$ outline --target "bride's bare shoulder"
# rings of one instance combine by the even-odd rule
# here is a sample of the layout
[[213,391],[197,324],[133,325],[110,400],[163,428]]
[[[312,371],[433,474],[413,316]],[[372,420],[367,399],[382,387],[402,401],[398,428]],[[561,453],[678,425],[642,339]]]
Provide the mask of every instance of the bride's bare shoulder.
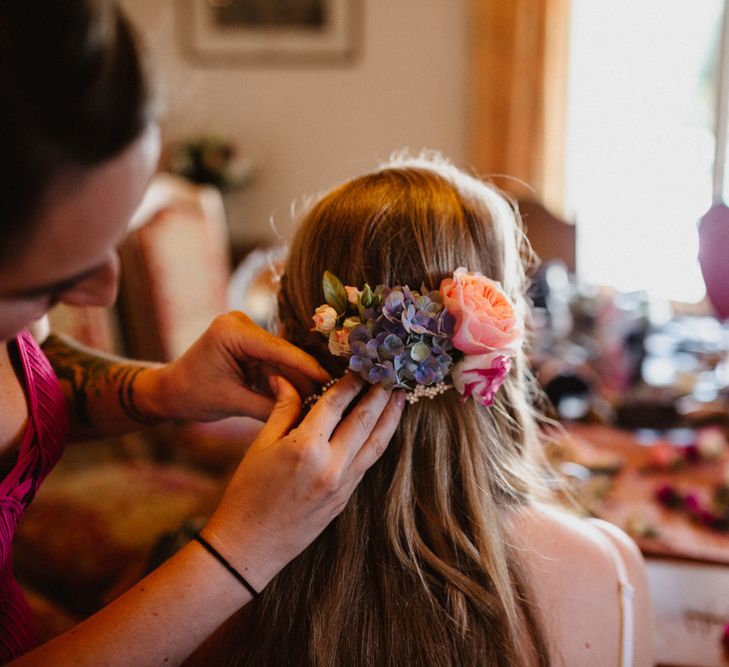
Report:
[[620,632],[620,605],[617,581],[616,551],[625,565],[629,582],[634,589],[633,603],[635,611],[635,665],[650,665],[652,657],[652,627],[650,601],[643,558],[634,542],[620,529],[604,522],[597,525],[559,509],[543,504],[535,504],[510,513],[506,522],[508,539],[519,559],[527,586],[541,612],[543,622],[566,664],[589,664],[581,661],[591,659],[593,664],[601,664],[617,655]]
[[596,528],[594,523],[556,507],[541,503],[535,503],[511,512],[507,520],[508,531],[514,538],[518,547],[534,549],[538,552],[553,554],[578,555],[604,560],[608,557],[612,558],[610,547],[606,545],[606,538],[617,548],[628,566],[632,561],[642,567],[642,557],[634,541],[620,529],[605,522],[600,522],[601,530]]
[[583,589],[598,586],[608,578],[612,582],[617,578],[616,551],[624,563],[630,580],[640,581],[645,578],[645,568],[643,558],[636,544],[620,529],[603,521],[595,523],[546,504],[533,504],[511,513],[507,521],[507,534],[517,553],[521,554],[524,566],[535,573],[552,573],[555,577],[567,576],[571,581],[579,582]]

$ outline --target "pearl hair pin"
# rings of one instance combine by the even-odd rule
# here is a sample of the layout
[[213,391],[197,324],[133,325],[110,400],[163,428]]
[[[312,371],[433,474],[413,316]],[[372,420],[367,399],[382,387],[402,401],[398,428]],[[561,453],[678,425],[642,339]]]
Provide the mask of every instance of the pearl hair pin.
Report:
[[323,384],[321,393],[317,394],[313,394],[307,397],[303,402],[304,408],[308,408],[312,405],[319,399],[323,396],[324,393],[336,383],[339,379],[332,379],[324,385]]
[[[454,386],[443,382],[436,383],[438,384],[427,386],[417,384],[413,390],[405,392],[406,401],[410,404],[418,403],[420,399],[426,398],[431,400],[437,396],[444,393]],[[323,385],[321,393],[308,396],[303,403],[304,408],[309,408],[318,400],[322,397],[324,393],[338,381],[336,378]]]
[[406,401],[410,404],[417,403],[422,398],[432,399],[450,389],[454,387],[453,386],[442,381],[436,384],[428,386],[420,385],[416,385],[412,391],[406,392]]

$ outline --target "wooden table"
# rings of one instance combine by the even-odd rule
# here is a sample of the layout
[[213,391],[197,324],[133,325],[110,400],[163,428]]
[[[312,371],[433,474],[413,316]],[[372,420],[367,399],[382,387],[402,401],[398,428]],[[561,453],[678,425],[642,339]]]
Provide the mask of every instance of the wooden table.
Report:
[[564,450],[574,453],[578,463],[584,464],[596,461],[622,463],[620,471],[608,478],[602,492],[591,499],[590,511],[630,532],[630,527],[642,524],[655,526],[658,532],[654,538],[632,534],[645,557],[653,602],[656,634],[655,656],[658,664],[700,667],[718,667],[729,664],[722,655],[721,636],[724,627],[729,621],[729,533],[716,532],[693,521],[686,514],[664,508],[655,498],[655,491],[660,485],[669,484],[684,494],[690,491],[708,497],[715,485],[721,481],[729,464],[729,449],[717,461],[688,464],[676,472],[647,470],[652,457],[650,446],[628,431],[593,425],[570,425],[567,430],[572,441]]

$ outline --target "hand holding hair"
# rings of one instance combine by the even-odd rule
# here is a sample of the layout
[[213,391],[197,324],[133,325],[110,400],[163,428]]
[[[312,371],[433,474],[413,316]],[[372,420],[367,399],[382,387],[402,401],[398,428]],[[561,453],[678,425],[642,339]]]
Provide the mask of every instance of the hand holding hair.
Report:
[[400,392],[393,393],[378,387],[370,387],[343,419],[344,412],[355,402],[365,384],[361,378],[348,374],[325,393],[299,425],[294,428],[301,415],[301,399],[293,386],[281,376],[272,378],[271,387],[276,397],[276,403],[266,424],[251,446],[230,482],[220,506],[201,533],[257,591],[261,591],[272,577],[316,538],[319,534],[344,508],[352,492],[366,471],[384,452],[397,427],[404,403],[404,395]]
[[248,416],[262,420],[266,420],[274,407],[274,400],[268,379],[277,375],[285,378],[303,397],[311,394],[317,385],[328,381],[330,376],[315,359],[287,341],[263,329],[243,313],[235,311],[218,317],[191,347],[175,362],[150,370],[139,389],[153,406],[148,411],[162,419],[176,418],[203,421],[212,421],[231,416]]

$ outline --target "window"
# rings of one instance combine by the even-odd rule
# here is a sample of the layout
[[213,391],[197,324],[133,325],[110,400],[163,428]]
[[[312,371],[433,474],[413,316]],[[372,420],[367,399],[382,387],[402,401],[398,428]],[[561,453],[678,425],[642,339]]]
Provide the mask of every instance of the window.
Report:
[[644,290],[655,296],[690,302],[701,301],[705,292],[697,257],[698,248],[697,223],[711,205],[715,112],[715,81],[723,0],[640,0],[572,0],[567,142],[566,189],[567,210],[577,223],[577,271],[581,281],[611,285],[623,291]]

